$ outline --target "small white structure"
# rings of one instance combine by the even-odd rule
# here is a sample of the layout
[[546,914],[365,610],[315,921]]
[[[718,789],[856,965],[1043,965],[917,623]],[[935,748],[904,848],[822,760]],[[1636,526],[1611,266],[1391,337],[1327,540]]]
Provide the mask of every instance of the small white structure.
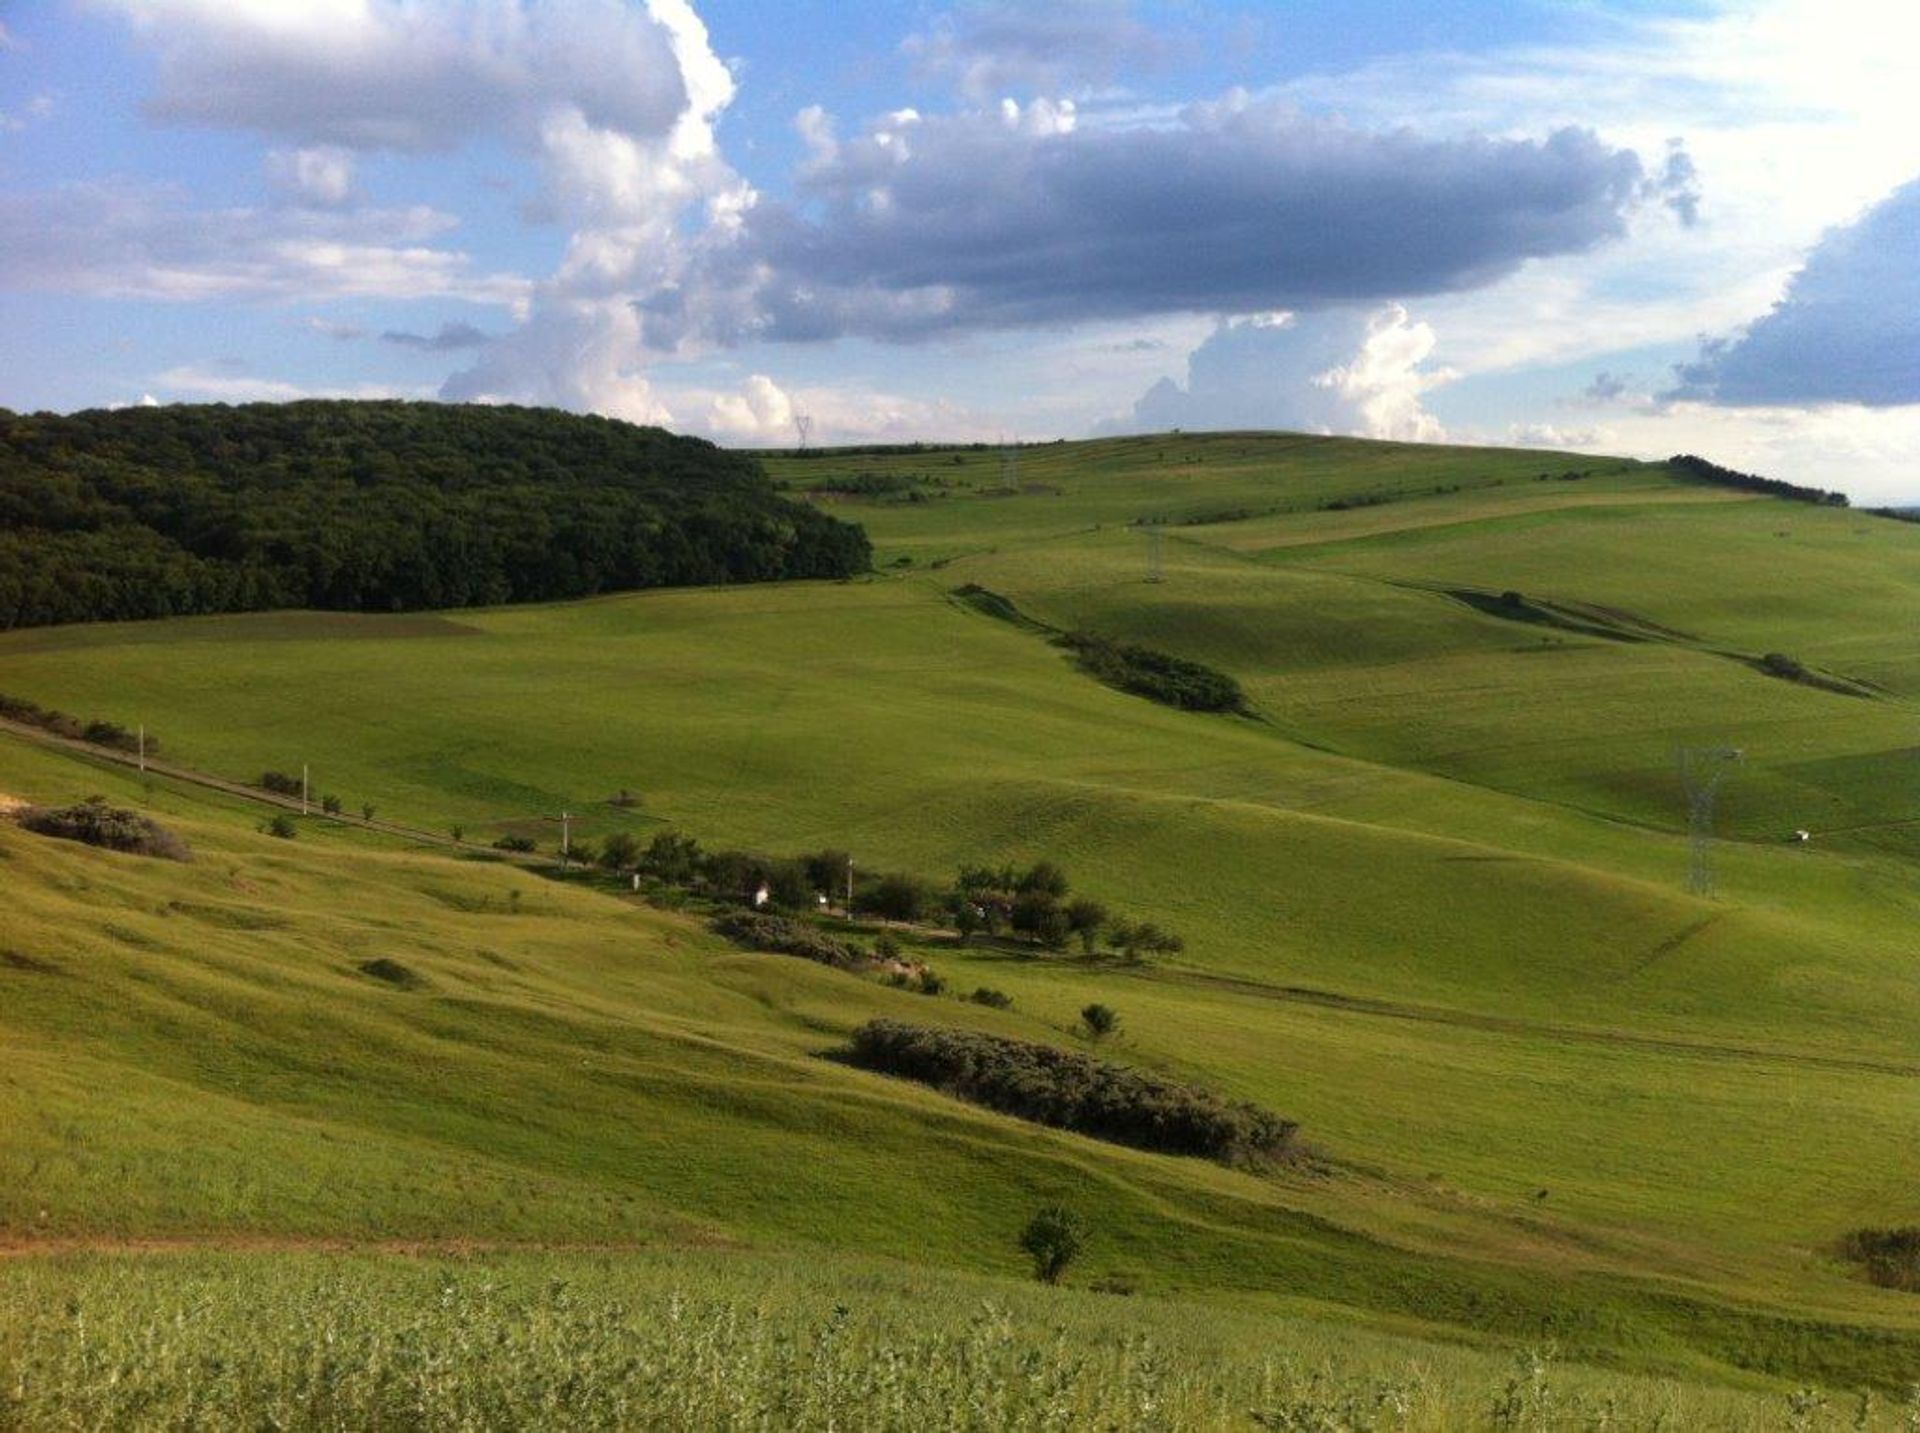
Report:
[[771,897],[770,887],[763,880],[756,888],[753,898],[753,904],[756,909],[763,908],[769,904]]
[[1810,841],[1811,832],[1805,829],[1796,829],[1792,834],[1791,839],[1796,843],[1804,844]]

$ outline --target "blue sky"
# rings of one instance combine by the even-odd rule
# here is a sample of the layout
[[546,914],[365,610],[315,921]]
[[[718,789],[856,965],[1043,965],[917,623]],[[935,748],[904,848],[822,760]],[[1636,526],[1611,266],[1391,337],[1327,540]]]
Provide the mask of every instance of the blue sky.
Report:
[[852,4],[810,0],[30,0],[0,7],[0,405],[22,409],[353,394],[551,403],[753,444],[788,444],[804,412],[818,441],[1072,436],[1153,427],[1271,426],[1460,442],[1532,443],[1654,455],[1680,451],[1881,501],[1920,500],[1920,95],[1909,74],[1920,18],[1885,0],[1762,0],[1758,3],[1242,3],[1178,0]]

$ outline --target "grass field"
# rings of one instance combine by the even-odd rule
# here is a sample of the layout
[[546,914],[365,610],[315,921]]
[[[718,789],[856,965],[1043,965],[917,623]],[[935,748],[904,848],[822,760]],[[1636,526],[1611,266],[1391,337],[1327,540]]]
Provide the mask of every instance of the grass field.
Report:
[[[1185,954],[1144,972],[907,939],[958,993],[989,984],[1016,997],[1005,1013],[726,947],[695,921],[598,890],[309,821],[292,844],[263,837],[247,804],[0,739],[0,793],[51,801],[99,791],[150,807],[197,848],[190,867],[61,846],[0,826],[9,911],[0,950],[0,1239],[36,1252],[0,1265],[0,1363],[73,1357],[32,1309],[56,1286],[174,1298],[176,1277],[311,1290],[321,1256],[244,1251],[412,1240],[430,1272],[451,1243],[695,1252],[570,1255],[603,1303],[623,1278],[740,1310],[737,1263],[787,1250],[791,1331],[816,1318],[833,1270],[890,1259],[882,1309],[904,1279],[936,1280],[946,1309],[1021,1273],[1012,1234],[1038,1203],[1071,1202],[1100,1231],[1082,1278],[1128,1275],[1141,1301],[1071,1295],[1101,1329],[1196,1327],[1237,1350],[1203,1422],[1259,1407],[1261,1339],[1295,1343],[1291,1376],[1349,1342],[1324,1319],[1505,1349],[1417,1352],[1449,1390],[1406,1427],[1490,1417],[1512,1350],[1556,1344],[1563,1360],[1689,1381],[1617,1387],[1680,1426],[1769,1426],[1798,1384],[1897,1393],[1920,1376],[1920,1303],[1865,1283],[1833,1253],[1846,1229],[1920,1220],[1920,979],[1916,981],[1920,528],[1678,482],[1663,467],[1558,455],[1228,433],[1021,449],[785,458],[769,465],[796,488],[878,472],[915,478],[925,501],[832,501],[874,534],[882,576],[849,583],[662,592],[558,606],[383,617],[299,613],[31,631],[0,637],[0,691],[157,732],[170,760],[234,778],[310,764],[317,789],[423,828],[550,836],[563,809],[589,834],[663,827],[780,853],[843,845],[862,863],[946,876],[962,861],[1057,859],[1086,891],[1183,933]],[[1122,1010],[1118,1055],[1299,1118],[1316,1160],[1261,1177],[1044,1131],[819,1058],[872,1014],[1064,1042],[1090,999]],[[954,598],[974,582],[1040,622],[1145,643],[1231,672],[1253,697],[1251,718],[1180,713],[1097,685],[1037,635]],[[1691,895],[1676,745],[1740,747],[1721,805],[1717,895]],[[1403,1357],[1365,1334],[1339,1375],[1350,1393]],[[1460,596],[1510,591],[1582,625],[1512,620]],[[142,1240],[236,1247],[223,1255],[54,1253]],[[1754,665],[1776,651],[1865,695],[1778,679]],[[962,1335],[965,1318],[924,1314],[901,1358]],[[400,960],[423,984],[403,991],[358,971],[372,957]],[[537,1261],[500,1274],[513,1299],[539,1299]],[[785,1364],[752,1397],[795,1397]],[[1162,525],[1158,582],[1139,521]],[[354,1263],[354,1281],[414,1278]]]

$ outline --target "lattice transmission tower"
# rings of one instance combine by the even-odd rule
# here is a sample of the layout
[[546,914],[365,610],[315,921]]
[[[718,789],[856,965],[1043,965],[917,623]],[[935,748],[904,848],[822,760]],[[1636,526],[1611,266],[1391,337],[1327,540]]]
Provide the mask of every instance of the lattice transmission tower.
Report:
[[1728,747],[1680,747],[1677,752],[1677,761],[1688,812],[1689,836],[1689,891],[1698,896],[1712,896],[1715,888],[1712,854],[1715,809],[1720,791],[1733,767],[1743,760],[1743,751]]

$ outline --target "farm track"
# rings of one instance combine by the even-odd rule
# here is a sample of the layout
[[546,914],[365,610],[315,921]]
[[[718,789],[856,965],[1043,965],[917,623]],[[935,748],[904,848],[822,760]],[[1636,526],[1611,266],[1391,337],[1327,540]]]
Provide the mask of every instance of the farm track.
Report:
[[321,811],[310,801],[305,812],[299,798],[283,796],[236,781],[150,757],[143,762],[137,755],[58,735],[18,721],[0,717],[0,733],[11,734],[35,744],[102,763],[209,790],[252,803],[329,822],[528,867],[545,867],[554,864],[549,860],[455,839],[450,835],[383,820]]

